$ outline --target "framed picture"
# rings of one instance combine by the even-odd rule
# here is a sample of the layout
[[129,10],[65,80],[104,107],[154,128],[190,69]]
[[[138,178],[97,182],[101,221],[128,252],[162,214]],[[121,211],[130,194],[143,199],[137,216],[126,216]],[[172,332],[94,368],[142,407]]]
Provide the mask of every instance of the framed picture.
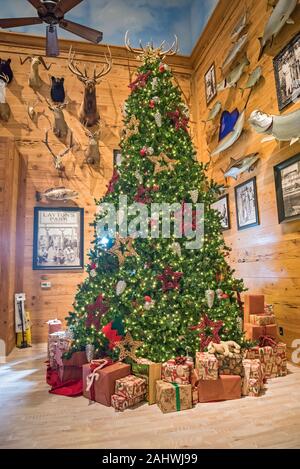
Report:
[[253,178],[235,187],[236,214],[237,218],[237,222],[238,230],[243,230],[255,226],[259,225],[258,204],[257,198],[256,177]]
[[34,210],[34,232],[33,255],[33,270],[70,270],[83,269],[84,265],[83,252],[84,246],[84,209],[80,208],[50,208],[36,207]]
[[207,105],[212,101],[217,94],[217,88],[216,77],[215,64],[213,63],[205,75],[205,83],[206,99]]
[[300,33],[291,40],[291,41],[274,59],[274,68],[277,92],[279,110],[283,110],[288,105],[292,102],[295,102],[300,95]]
[[114,150],[113,151],[113,162],[114,168],[118,168],[120,165],[122,161],[122,154],[120,149],[116,149]]
[[276,191],[278,215],[279,223],[300,219],[300,154],[295,156],[275,166],[274,168]]
[[229,202],[229,198],[227,193],[226,195],[222,196],[219,200],[212,204],[211,207],[215,210],[219,211],[222,217],[221,222],[222,227],[224,231],[230,229],[230,221]]

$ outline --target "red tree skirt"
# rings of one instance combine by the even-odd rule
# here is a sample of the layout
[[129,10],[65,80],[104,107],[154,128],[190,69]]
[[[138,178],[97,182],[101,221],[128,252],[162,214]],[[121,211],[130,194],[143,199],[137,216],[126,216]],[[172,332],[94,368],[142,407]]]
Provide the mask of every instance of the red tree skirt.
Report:
[[75,397],[82,396],[83,392],[83,380],[71,380],[63,382],[60,380],[58,372],[48,367],[46,374],[46,380],[47,384],[52,388],[49,391],[49,393],[71,397]]

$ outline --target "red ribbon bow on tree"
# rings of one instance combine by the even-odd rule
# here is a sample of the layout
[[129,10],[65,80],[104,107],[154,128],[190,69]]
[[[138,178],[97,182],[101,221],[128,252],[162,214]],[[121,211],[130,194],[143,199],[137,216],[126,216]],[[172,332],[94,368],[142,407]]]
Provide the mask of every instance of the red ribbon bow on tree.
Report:
[[152,201],[151,195],[150,194],[153,189],[151,188],[146,188],[142,186],[140,186],[139,185],[137,194],[134,197],[135,202],[137,202],[143,204],[150,204]]
[[169,116],[174,125],[176,130],[182,129],[187,132],[188,131],[187,127],[189,122],[189,118],[185,116],[177,109],[176,111],[170,112],[168,114],[168,118]]
[[146,85],[150,75],[153,72],[149,71],[148,72],[141,74],[138,75],[136,79],[136,80],[129,84],[129,88],[133,91],[134,91],[140,88],[144,88]]

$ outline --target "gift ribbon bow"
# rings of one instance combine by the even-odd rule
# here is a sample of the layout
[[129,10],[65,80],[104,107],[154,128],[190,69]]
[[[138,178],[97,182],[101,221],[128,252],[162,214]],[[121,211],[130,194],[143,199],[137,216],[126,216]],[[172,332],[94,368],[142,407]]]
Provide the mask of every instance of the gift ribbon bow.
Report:
[[274,338],[274,337],[266,335],[263,335],[259,337],[259,346],[261,347],[270,346],[273,348],[277,346],[277,342]]
[[174,386],[175,390],[176,407],[176,411],[180,411],[181,409],[180,398],[180,394],[179,385],[177,383],[173,382],[174,383],[170,383]]
[[182,365],[186,364],[186,357],[176,357],[174,360],[175,364],[178,365]]
[[87,376],[86,383],[87,384],[86,389],[87,392],[91,391],[91,400],[95,402],[95,393],[94,384],[99,378],[99,376],[98,371],[99,371],[103,368],[113,363],[111,359],[101,359],[99,360],[92,360],[90,364],[90,368],[92,372]]

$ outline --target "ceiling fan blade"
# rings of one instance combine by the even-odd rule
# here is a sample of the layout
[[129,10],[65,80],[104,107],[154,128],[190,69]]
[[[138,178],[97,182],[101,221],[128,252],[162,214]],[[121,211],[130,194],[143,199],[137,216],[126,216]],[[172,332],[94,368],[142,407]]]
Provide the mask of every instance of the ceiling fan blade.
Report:
[[42,7],[40,0],[27,0],[34,8],[38,9]]
[[59,46],[57,34],[57,30],[56,26],[52,25],[46,27],[46,56],[51,57],[55,57],[59,56]]
[[44,22],[39,18],[35,17],[29,17],[27,18],[14,18],[0,19],[0,27],[3,28],[7,28],[25,26],[29,25],[40,24]]
[[71,10],[72,9],[84,0],[60,0],[60,1],[55,9],[60,11],[64,14]]
[[94,29],[75,23],[71,21],[65,20],[61,20],[59,24],[60,27],[70,32],[87,40],[91,42],[98,43],[102,40],[103,36],[103,33]]

